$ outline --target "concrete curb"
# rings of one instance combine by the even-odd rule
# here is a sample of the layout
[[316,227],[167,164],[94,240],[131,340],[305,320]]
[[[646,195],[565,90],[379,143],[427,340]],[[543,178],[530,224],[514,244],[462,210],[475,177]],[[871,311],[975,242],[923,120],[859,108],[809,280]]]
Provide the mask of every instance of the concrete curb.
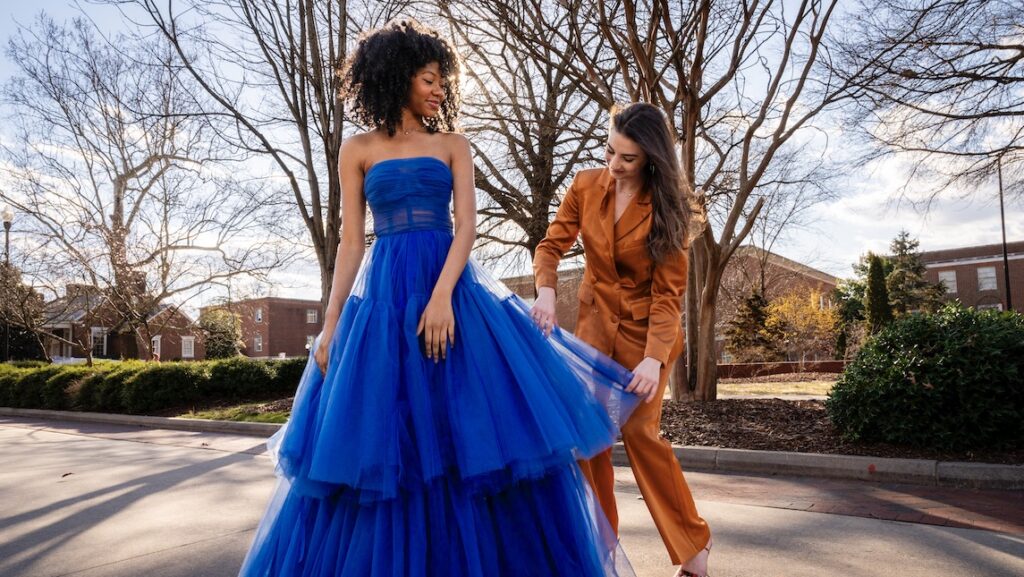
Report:
[[[693,446],[673,446],[674,451],[684,470],[805,476],[881,482],[896,482],[935,486],[965,487],[987,489],[1024,489],[1024,465],[1012,465],[909,459],[902,459],[808,453],[765,451]],[[227,433],[269,437],[281,427],[276,424],[221,421],[66,411],[19,409],[0,407],[0,416],[112,424],[202,432]],[[613,446],[613,462],[617,465],[629,465],[622,442]]]
[[[674,452],[684,470],[790,475],[881,482],[894,482],[934,486],[962,487],[984,489],[1024,489],[1024,465],[1012,465],[843,455],[752,450],[691,446],[673,446]],[[613,462],[617,465],[629,465],[623,445],[619,442],[613,449]]]
[[276,432],[281,426],[280,424],[224,421],[115,414],[69,411],[24,409],[0,407],[0,416],[28,417],[40,419],[112,424],[200,432],[209,432],[264,436],[268,437]]

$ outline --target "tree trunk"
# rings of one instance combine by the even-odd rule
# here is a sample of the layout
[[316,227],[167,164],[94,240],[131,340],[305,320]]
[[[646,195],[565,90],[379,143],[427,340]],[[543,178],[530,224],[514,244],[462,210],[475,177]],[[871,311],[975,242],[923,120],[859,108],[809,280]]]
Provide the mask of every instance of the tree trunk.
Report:
[[702,285],[698,326],[697,359],[696,365],[697,375],[695,399],[699,401],[715,400],[717,396],[717,370],[716,323],[717,293],[722,273],[722,267],[716,264],[710,264],[706,267],[704,281]]
[[[698,308],[696,270],[692,265],[688,271],[687,288],[684,298],[684,325],[685,345],[684,350],[674,369],[674,385],[672,391],[672,401],[693,401],[697,374],[696,367],[698,326],[697,328]],[[695,252],[691,249],[691,255]]]

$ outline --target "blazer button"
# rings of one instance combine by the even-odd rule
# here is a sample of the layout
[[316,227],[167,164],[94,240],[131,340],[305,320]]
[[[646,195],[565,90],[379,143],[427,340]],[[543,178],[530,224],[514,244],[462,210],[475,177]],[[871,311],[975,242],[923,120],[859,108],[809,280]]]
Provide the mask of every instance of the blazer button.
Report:
[[611,318],[612,323],[615,324],[619,323],[619,319],[618,315],[612,315]]

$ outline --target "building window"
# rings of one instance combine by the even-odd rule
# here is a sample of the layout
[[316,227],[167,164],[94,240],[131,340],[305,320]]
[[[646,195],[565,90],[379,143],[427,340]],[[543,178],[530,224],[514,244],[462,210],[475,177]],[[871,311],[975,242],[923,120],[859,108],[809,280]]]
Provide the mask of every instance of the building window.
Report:
[[254,340],[254,348],[255,352],[263,352],[263,339],[262,335],[255,335]]
[[263,312],[262,308],[256,308],[255,311],[254,316],[256,324],[257,323],[262,323],[263,321]]
[[306,309],[306,324],[314,324],[318,322],[318,311],[315,309]]
[[152,337],[151,344],[152,355],[159,357],[161,354],[161,335],[157,335]]
[[995,267],[981,267],[977,269],[978,285],[978,291],[992,291],[997,290],[997,285]]
[[195,336],[183,336],[181,341],[182,351],[182,358],[194,358],[195,354],[194,348]]
[[308,335],[306,338],[306,350],[310,350],[315,340],[315,336],[313,335]]
[[1002,303],[990,303],[988,304],[980,304],[976,306],[976,310],[995,310],[1002,311]]
[[91,327],[90,334],[90,347],[92,351],[92,356],[97,357],[107,356],[107,329],[103,327]]
[[951,270],[949,271],[942,271],[938,272],[939,283],[943,285],[949,294],[957,294],[957,285],[956,270]]

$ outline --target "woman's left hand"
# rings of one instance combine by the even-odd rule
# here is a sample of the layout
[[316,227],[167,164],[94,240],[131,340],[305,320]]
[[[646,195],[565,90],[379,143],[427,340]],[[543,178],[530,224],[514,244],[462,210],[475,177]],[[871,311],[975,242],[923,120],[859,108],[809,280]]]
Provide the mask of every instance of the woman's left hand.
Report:
[[644,398],[645,402],[650,402],[655,400],[660,380],[660,374],[662,366],[661,362],[651,357],[645,357],[633,370],[633,378],[627,386],[625,390]]
[[417,327],[417,335],[423,335],[425,355],[436,362],[440,359],[445,359],[449,345],[454,347],[455,337],[455,320],[450,296],[445,297],[434,295],[428,302]]

